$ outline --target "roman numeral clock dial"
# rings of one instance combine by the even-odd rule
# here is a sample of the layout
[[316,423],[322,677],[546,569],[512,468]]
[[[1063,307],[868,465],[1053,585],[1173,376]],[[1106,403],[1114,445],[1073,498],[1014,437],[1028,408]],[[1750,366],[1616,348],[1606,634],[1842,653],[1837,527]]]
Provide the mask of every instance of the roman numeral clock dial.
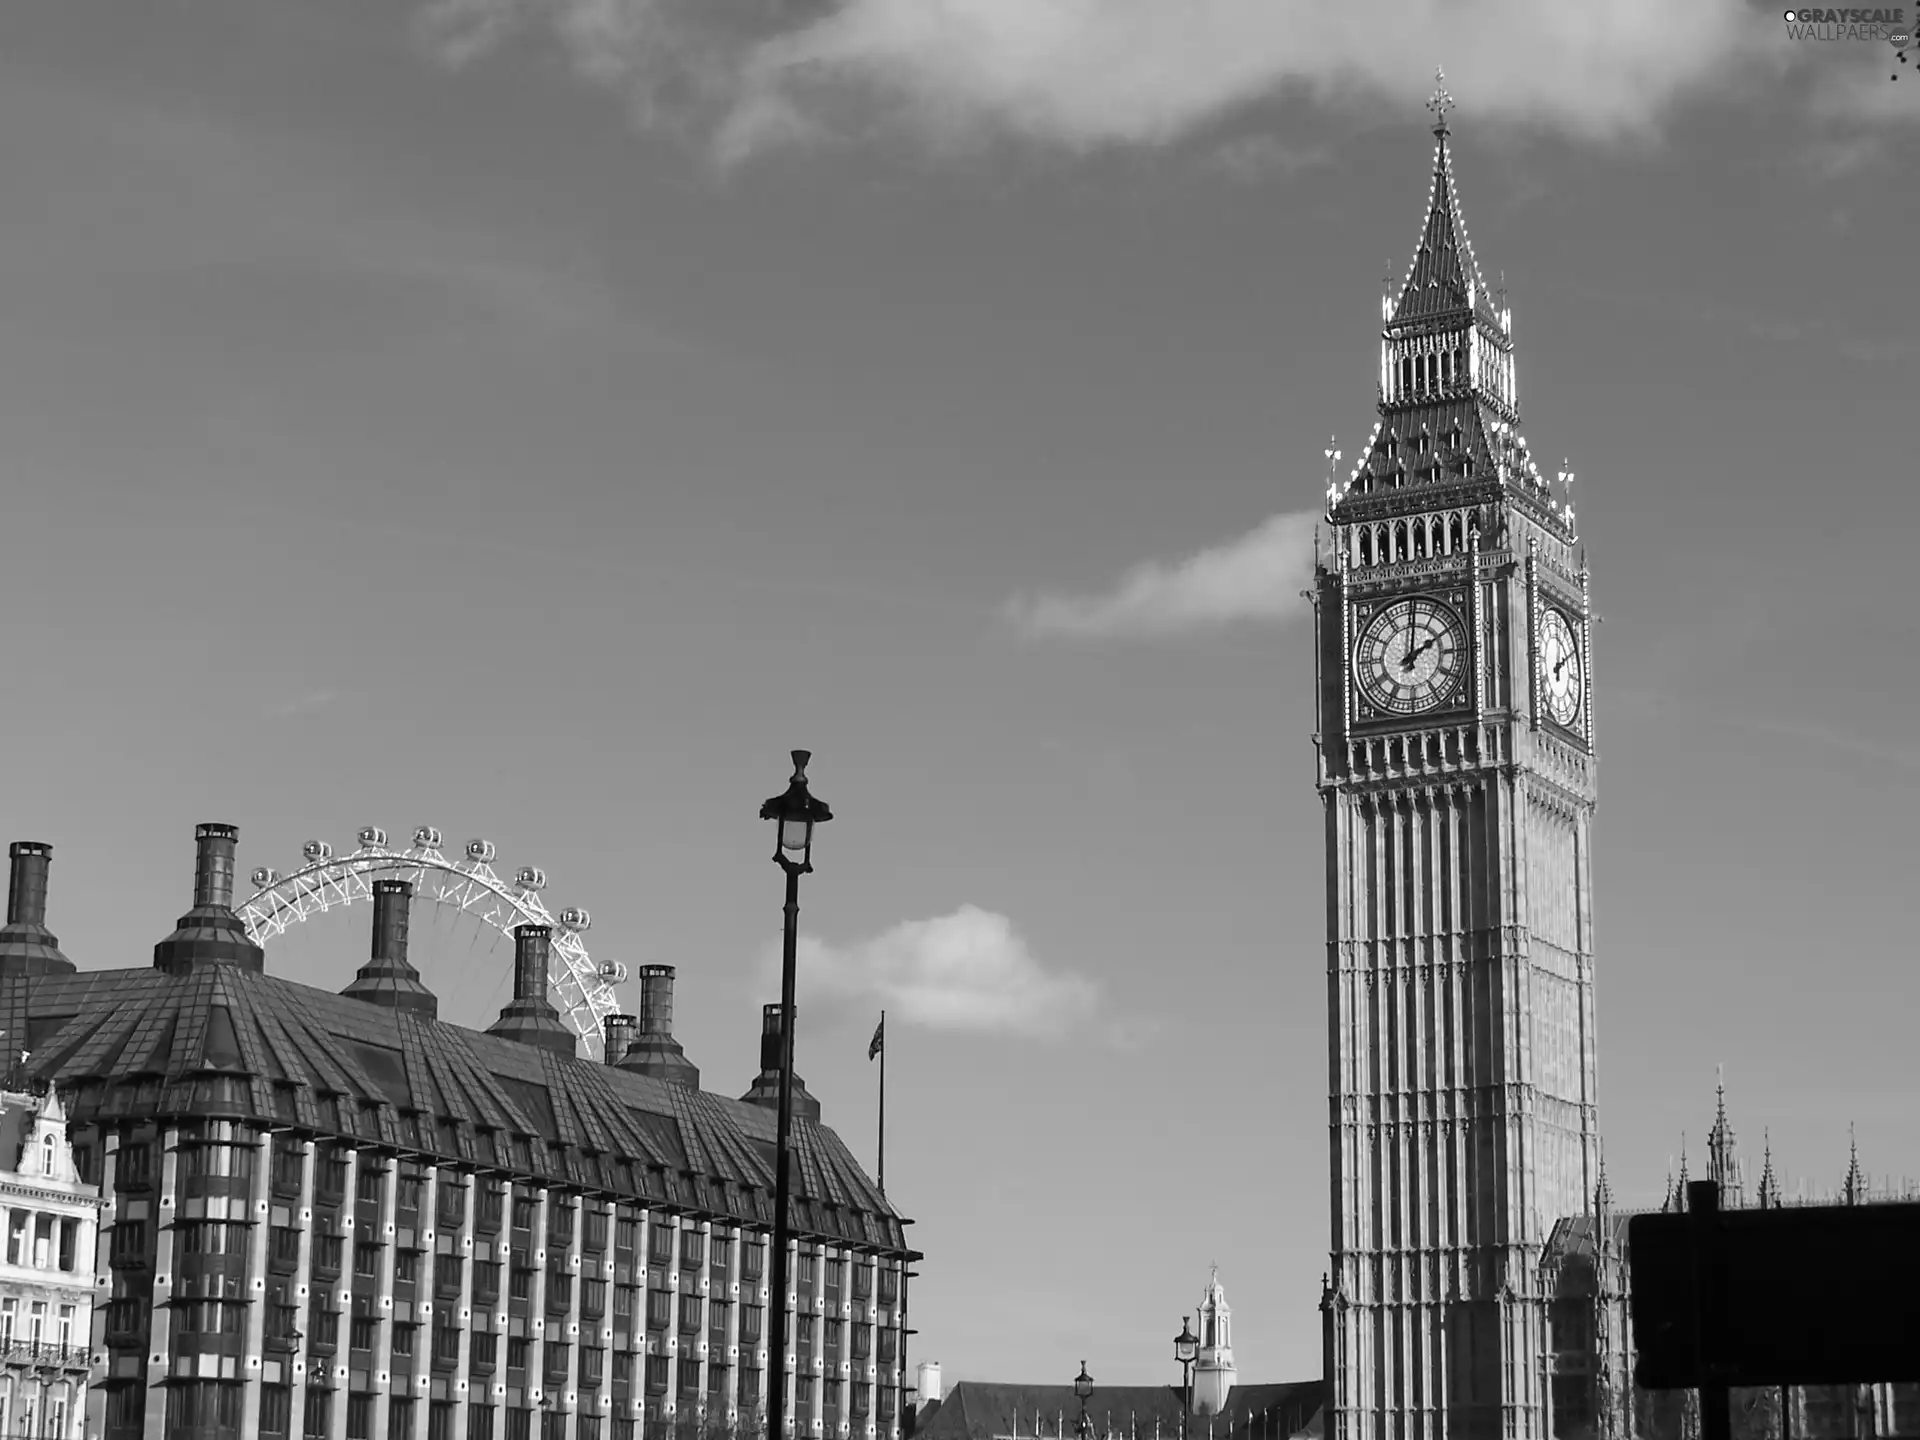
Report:
[[1541,680],[1547,713],[1559,725],[1571,728],[1580,712],[1584,694],[1584,678],[1582,674],[1580,651],[1566,617],[1557,609],[1547,608],[1542,616],[1539,644]]
[[1393,602],[1372,617],[1356,646],[1354,670],[1363,695],[1378,712],[1388,715],[1414,715],[1436,708],[1451,699],[1463,676],[1466,649],[1463,625],[1451,608],[1433,599],[1415,598]]

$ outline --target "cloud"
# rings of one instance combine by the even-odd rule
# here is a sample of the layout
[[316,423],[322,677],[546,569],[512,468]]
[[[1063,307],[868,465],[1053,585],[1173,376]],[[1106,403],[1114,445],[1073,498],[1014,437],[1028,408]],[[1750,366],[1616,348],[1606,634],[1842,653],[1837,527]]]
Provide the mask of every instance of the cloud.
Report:
[[1079,596],[1052,594],[1016,598],[1005,607],[1005,615],[1029,635],[1081,638],[1135,638],[1170,636],[1246,622],[1283,622],[1303,614],[1300,592],[1312,579],[1313,533],[1320,512],[1307,511],[1276,515],[1250,533],[1172,563],[1149,561],[1135,567],[1105,593]]
[[270,713],[274,719],[290,719],[325,707],[338,698],[338,692],[330,688],[310,693],[274,706]]
[[1478,119],[1551,127],[1586,139],[1649,133],[1675,103],[1741,73],[1744,55],[1788,63],[1776,16],[1770,26],[1738,0],[1603,0],[1579,5],[1517,0],[1351,0],[1333,5],[1305,0],[823,0],[779,6],[756,0],[432,0],[423,13],[423,34],[448,64],[467,64],[519,31],[536,27],[561,46],[583,78],[621,92],[640,121],[698,127],[732,159],[800,137],[869,133],[877,123],[926,139],[1008,135],[1072,149],[1169,143],[1254,103],[1301,92],[1358,106],[1409,107],[1425,99],[1436,59],[1448,65],[1449,83]]
[[[891,1019],[936,1030],[1045,1036],[1069,1024],[1082,1025],[1100,1008],[1101,986],[1087,977],[1049,969],[1036,959],[1007,916],[965,904],[948,916],[904,922],[869,940],[841,948],[805,935],[797,943],[797,974],[805,992],[835,1001],[868,1000],[885,1007]],[[769,964],[777,972],[777,956]]]

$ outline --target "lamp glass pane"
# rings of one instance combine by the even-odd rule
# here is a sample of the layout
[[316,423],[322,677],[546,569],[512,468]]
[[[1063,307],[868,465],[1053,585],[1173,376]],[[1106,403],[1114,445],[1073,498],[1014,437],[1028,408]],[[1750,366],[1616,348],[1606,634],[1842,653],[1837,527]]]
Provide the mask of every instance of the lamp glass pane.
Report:
[[781,821],[780,830],[780,843],[782,848],[792,852],[802,852],[806,850],[810,839],[811,821],[805,818],[786,818]]

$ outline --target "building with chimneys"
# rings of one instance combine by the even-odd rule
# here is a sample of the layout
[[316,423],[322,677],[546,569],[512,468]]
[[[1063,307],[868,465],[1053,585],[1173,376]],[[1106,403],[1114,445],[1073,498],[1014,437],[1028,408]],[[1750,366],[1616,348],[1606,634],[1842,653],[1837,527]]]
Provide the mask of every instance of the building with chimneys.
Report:
[[[9,1036],[0,1036],[6,1059],[0,1093],[0,1297],[0,1434],[79,1440],[84,1428],[99,1191],[79,1178],[68,1136],[67,1116],[57,1092],[27,1080],[19,1063],[27,1058]],[[0,930],[0,968],[35,977],[71,973],[74,969],[43,922],[51,848],[35,841],[12,844],[6,923]]]
[[[385,1440],[639,1440],[680,1428],[759,1428],[770,1324],[795,1313],[795,1433],[827,1440],[892,1440],[899,1427],[909,1265],[905,1225],[806,1096],[793,1121],[792,1287],[784,1303],[768,1294],[776,1121],[764,1072],[743,1099],[706,1093],[671,1033],[671,967],[647,968],[641,1015],[609,1017],[605,1061],[583,1059],[547,994],[550,934],[544,925],[516,929],[513,997],[485,1034],[446,1024],[407,954],[410,885],[375,882],[370,960],[337,996],[276,976],[232,909],[236,830],[198,826],[193,906],[141,968],[78,972],[43,933],[15,937],[0,958],[0,1027],[27,1052],[23,1083],[63,1097],[79,1178],[102,1192],[103,1243],[82,1247],[96,1289],[84,1434],[104,1440],[234,1436]],[[13,891],[44,897],[46,847],[13,847]],[[763,1071],[777,1058],[781,1010],[766,1015]]]
[[[1319,1380],[1285,1383],[1238,1383],[1230,1341],[1230,1311],[1215,1268],[1194,1316],[1198,1343],[1192,1375],[1192,1409],[1187,1410],[1187,1392],[1180,1383],[1145,1386],[1096,1383],[1085,1407],[1091,1440],[1201,1440],[1319,1440],[1323,1386]],[[1080,1402],[1071,1379],[1052,1385],[960,1380],[943,1389],[939,1366],[931,1361],[920,1366],[920,1395],[911,1432],[912,1440],[1065,1440],[1079,1435]]]

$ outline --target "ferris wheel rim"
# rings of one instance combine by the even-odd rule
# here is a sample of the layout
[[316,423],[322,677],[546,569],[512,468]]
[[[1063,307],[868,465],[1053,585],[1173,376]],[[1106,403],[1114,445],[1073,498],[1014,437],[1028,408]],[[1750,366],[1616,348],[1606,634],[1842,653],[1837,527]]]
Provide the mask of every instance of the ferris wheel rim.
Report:
[[[357,850],[336,856],[324,842],[311,842],[300,868],[284,873],[268,869],[254,872],[272,877],[233,909],[256,944],[263,945],[316,914],[371,898],[371,877],[385,874],[419,883],[430,872],[456,878],[459,884],[422,886],[415,893],[458,915],[467,914],[509,940],[519,924],[544,924],[554,933],[549,953],[549,984],[560,992],[555,997],[580,1043],[596,1040],[606,1017],[620,1009],[613,982],[626,974],[623,964],[596,965],[581,935],[592,922],[586,912],[566,909],[557,918],[537,892],[546,882],[538,867],[523,867],[539,877],[538,886],[517,887],[498,874],[490,863],[497,853],[490,842],[474,841],[466,859],[449,858],[434,844],[418,843],[404,850],[388,847],[378,827],[368,827]],[[497,902],[489,907],[480,902],[475,890]],[[567,923],[576,915],[582,923]]]

